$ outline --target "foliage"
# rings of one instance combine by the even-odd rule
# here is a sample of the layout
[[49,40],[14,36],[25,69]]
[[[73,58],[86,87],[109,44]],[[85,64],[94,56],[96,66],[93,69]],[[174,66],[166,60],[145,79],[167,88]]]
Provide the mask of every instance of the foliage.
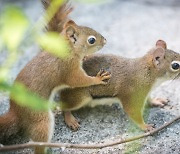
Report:
[[[68,49],[68,45],[66,41],[58,34],[54,32],[47,32],[47,33],[37,38],[37,43],[38,41],[40,45],[49,52],[63,58],[66,58],[69,54],[68,50],[65,49]],[[65,52],[62,52],[63,51]]]
[[11,99],[16,100],[16,103],[20,104],[18,105],[26,106],[32,108],[36,110],[47,110],[51,107],[50,104],[51,103],[45,102],[47,101],[41,98],[35,94],[29,91],[23,84],[16,82],[15,82],[13,86],[10,85],[6,82],[0,82],[0,89],[3,90],[8,90],[11,94]]
[[16,50],[19,46],[28,27],[28,20],[25,16],[24,14],[20,9],[20,8],[10,6],[6,8],[4,13],[1,15],[0,26],[1,42],[2,40],[4,45],[5,43],[9,51],[13,51]]

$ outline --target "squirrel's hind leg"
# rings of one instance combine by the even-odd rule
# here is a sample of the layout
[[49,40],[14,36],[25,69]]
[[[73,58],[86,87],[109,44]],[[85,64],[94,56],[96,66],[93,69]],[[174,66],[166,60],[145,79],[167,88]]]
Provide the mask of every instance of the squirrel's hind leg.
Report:
[[64,118],[66,124],[68,124],[66,125],[72,129],[72,130],[77,131],[80,126],[79,121],[75,118],[71,112],[72,111],[65,111],[64,114]]
[[[35,142],[50,142],[53,135],[54,127],[54,118],[52,114],[53,113],[47,113],[47,116],[46,114],[39,118],[38,119],[38,120],[31,122],[28,126],[28,130],[29,138],[33,140]],[[36,154],[45,154],[47,149],[43,147],[37,147],[36,146],[34,154],[35,153]]]
[[61,90],[60,97],[60,107],[63,112],[64,110],[64,114],[65,122],[67,125],[67,126],[76,131],[80,126],[78,120],[73,116],[71,112],[72,110],[76,110],[82,107],[87,105],[92,99],[91,94],[90,96],[89,91],[83,88],[78,88],[74,89],[66,89],[62,91]]
[[129,97],[124,100],[121,99],[121,100],[123,107],[123,108],[128,115],[141,129],[145,131],[149,131],[153,129],[153,125],[149,124],[147,124],[144,122],[143,115],[144,104],[144,100],[136,100],[136,98],[132,99],[134,98]]

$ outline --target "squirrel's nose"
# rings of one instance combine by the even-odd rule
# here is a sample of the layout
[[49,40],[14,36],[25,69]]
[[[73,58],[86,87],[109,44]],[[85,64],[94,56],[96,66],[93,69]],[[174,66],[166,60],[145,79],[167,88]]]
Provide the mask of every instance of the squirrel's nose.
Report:
[[107,42],[107,41],[104,37],[104,42],[103,40],[104,46]]

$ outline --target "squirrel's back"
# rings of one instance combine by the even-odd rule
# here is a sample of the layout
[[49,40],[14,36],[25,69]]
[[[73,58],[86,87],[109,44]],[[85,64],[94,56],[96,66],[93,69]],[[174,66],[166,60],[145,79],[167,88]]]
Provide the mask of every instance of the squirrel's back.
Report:
[[[126,64],[127,58],[110,54],[105,54],[107,55],[101,54],[96,54],[92,56],[88,56],[84,62],[83,60],[83,68],[86,72],[87,74],[91,76],[95,76],[100,69],[106,69],[104,70],[112,72],[111,68],[112,70],[115,67],[124,67],[122,66],[125,62]],[[128,64],[129,63],[131,62],[131,59],[128,59]]]

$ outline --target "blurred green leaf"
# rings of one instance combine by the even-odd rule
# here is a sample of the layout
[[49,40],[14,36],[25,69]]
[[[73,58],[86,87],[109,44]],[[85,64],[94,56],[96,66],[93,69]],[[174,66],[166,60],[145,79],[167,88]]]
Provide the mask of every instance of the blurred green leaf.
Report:
[[25,106],[35,110],[42,111],[46,111],[50,109],[52,104],[47,101],[41,98],[35,94],[31,92],[28,90],[27,89],[23,84],[16,82],[15,82],[13,86],[12,86],[5,82],[0,82],[0,89],[3,90],[9,91],[11,94],[11,98],[16,101],[16,103],[22,106]]
[[53,32],[49,32],[37,38],[37,42],[38,41],[40,46],[47,51],[57,56],[62,58],[66,58],[69,55],[68,44],[62,36],[60,36],[60,34]]
[[28,27],[29,22],[24,14],[21,9],[14,6],[10,6],[5,9],[5,10],[0,16],[0,34],[3,41],[9,50],[12,51],[16,50],[20,44]]
[[0,67],[0,81],[3,80],[5,80],[6,79],[9,72],[9,70],[3,67]]

